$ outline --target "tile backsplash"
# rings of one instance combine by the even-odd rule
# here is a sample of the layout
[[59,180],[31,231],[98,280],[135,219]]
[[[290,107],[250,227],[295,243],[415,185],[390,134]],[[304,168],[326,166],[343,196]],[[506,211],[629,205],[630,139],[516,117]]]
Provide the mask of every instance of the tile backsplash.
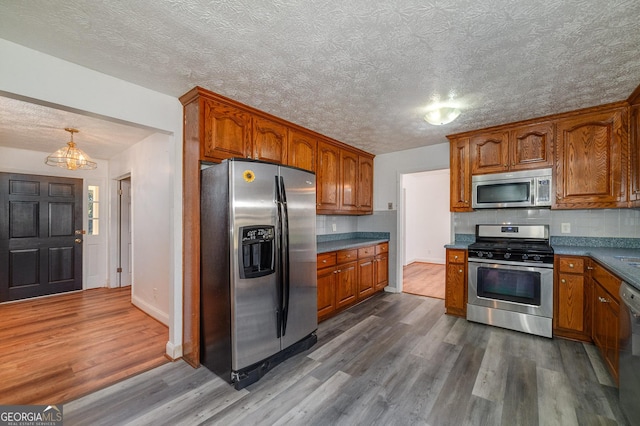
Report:
[[347,233],[356,232],[358,229],[358,216],[321,215],[316,215],[316,235],[322,235],[336,233]]
[[[503,223],[522,224],[549,224],[551,236],[607,237],[630,238],[640,238],[640,209],[603,209],[581,210],[520,209],[486,209],[467,213],[454,213],[454,233],[459,234],[475,234],[475,224],[499,224]],[[567,233],[562,232],[563,224],[571,230]]]

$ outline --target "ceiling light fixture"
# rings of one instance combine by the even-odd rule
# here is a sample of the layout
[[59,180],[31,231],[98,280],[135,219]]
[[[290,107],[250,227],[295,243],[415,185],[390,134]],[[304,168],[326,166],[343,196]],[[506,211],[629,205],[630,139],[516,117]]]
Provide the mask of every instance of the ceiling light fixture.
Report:
[[461,111],[457,108],[453,106],[440,104],[432,107],[429,109],[424,117],[424,120],[433,125],[442,125],[447,124],[453,121],[460,115]]
[[79,132],[77,129],[71,128],[65,128],[65,130],[71,134],[71,139],[67,144],[67,146],[61,148],[46,158],[45,164],[52,166],[56,166],[70,170],[75,170],[79,169],[84,170],[91,170],[96,169],[97,163],[91,160],[91,158],[80,149],[76,147],[76,145],[73,140],[73,134]]

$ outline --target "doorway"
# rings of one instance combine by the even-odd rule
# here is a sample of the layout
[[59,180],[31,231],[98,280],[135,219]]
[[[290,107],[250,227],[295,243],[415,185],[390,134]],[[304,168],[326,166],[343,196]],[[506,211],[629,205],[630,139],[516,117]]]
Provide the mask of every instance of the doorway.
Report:
[[450,243],[451,227],[451,215],[449,211],[449,185],[450,179],[449,169],[402,174],[402,219],[403,225],[402,241],[403,291],[409,293],[430,297],[444,299],[445,291],[445,257],[446,253],[444,245]]
[[133,258],[132,243],[131,198],[131,177],[129,176],[118,181],[118,256],[117,279],[117,287],[131,286],[132,282],[132,272]]

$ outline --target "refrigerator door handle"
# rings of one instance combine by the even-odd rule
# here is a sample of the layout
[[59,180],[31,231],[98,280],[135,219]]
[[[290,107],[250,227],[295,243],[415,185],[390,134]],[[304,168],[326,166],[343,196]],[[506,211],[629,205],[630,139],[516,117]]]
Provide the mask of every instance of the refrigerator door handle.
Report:
[[276,243],[276,260],[275,258],[277,273],[276,272],[277,297],[276,320],[277,338],[280,339],[282,335],[283,293],[283,258],[282,254],[283,240],[283,223],[282,200],[281,189],[279,180],[279,176],[275,176],[275,189],[276,199],[275,201],[277,210]]
[[289,256],[289,234],[288,211],[286,192],[286,189],[283,177],[281,175],[280,179],[281,189],[280,193],[281,197],[281,201],[283,208],[283,232],[282,230],[283,238],[282,250],[281,254],[283,257],[283,266],[282,270],[283,282],[282,317],[282,335],[286,335],[286,331],[288,316],[289,299],[290,287],[290,274],[289,265],[290,261]]

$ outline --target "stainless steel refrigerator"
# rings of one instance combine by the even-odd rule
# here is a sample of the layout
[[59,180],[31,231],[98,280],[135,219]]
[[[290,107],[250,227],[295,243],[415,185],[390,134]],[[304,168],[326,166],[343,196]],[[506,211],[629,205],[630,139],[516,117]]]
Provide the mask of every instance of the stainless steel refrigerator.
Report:
[[309,348],[316,343],[317,307],[315,189],[315,174],[300,169],[246,159],[232,159],[203,169],[201,175],[201,361],[208,368],[241,389],[257,381],[269,370],[287,358]]

